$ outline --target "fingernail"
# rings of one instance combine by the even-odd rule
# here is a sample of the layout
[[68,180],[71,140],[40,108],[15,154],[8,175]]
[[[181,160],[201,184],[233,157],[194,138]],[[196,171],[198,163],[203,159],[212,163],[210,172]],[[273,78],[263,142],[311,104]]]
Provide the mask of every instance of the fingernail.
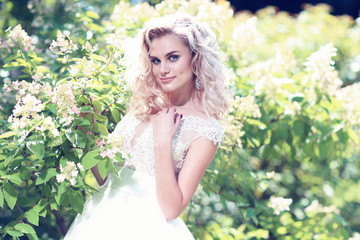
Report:
[[183,116],[181,113],[180,116],[181,120]]

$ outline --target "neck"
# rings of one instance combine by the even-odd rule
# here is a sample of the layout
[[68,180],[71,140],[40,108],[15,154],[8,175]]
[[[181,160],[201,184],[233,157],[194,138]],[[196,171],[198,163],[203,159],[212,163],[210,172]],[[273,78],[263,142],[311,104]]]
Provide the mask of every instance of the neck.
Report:
[[192,96],[194,93],[194,91],[183,91],[181,92],[171,92],[167,93],[168,98],[171,105],[176,107],[177,106],[184,106],[191,102],[192,102]]

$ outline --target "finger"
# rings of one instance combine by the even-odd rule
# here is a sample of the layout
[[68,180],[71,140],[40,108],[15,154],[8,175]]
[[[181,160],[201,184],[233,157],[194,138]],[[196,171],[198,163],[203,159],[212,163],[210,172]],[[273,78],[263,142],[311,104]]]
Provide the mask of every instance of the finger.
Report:
[[169,113],[175,114],[174,113],[176,112],[176,108],[175,107],[171,107],[170,109],[169,107]]
[[178,114],[176,117],[174,123],[177,130],[181,122],[181,120],[183,116],[182,114]]
[[179,113],[175,113],[174,116],[174,125],[176,123],[177,119],[178,118],[180,114]]

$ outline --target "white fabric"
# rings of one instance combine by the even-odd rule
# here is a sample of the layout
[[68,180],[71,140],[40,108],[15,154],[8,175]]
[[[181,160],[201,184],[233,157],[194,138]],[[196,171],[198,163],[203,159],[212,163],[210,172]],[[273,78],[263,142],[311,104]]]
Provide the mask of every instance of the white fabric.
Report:
[[[152,124],[148,123],[147,125],[141,124],[135,117],[134,113],[132,111],[124,117],[124,120],[119,123],[115,130],[115,136],[119,136],[123,140],[129,154],[129,158],[125,162],[125,167],[135,170],[144,172],[151,175],[155,176],[155,159],[153,137],[153,129]],[[184,116],[180,124],[179,129],[172,142],[174,166],[177,173],[181,170],[187,151],[193,141],[200,137],[204,137],[216,144],[221,143],[222,129],[219,123],[213,118],[206,119],[198,116]]]
[[192,240],[194,239],[184,223],[180,218],[167,222],[156,201],[155,181],[154,177],[141,172],[123,168],[120,172],[119,176],[110,175],[105,185],[100,188],[98,193],[94,194],[86,203],[82,214],[77,216],[71,226],[64,240],[95,240],[108,239],[131,240]]
[[[72,224],[64,240],[80,240],[85,239],[89,240],[102,239],[139,240],[194,240],[193,236],[180,218],[167,222],[156,200],[155,167],[153,132],[152,125],[142,123],[136,119],[134,113],[130,111],[122,120],[115,129],[112,137],[119,138],[129,155],[124,166],[119,172],[119,176],[110,174],[105,184],[85,204],[83,213],[78,215]],[[204,137],[217,145],[221,139],[222,130],[216,119],[208,119],[192,116],[184,117],[180,124],[178,132],[172,142],[174,165],[176,172],[180,171],[190,144],[199,137]]]

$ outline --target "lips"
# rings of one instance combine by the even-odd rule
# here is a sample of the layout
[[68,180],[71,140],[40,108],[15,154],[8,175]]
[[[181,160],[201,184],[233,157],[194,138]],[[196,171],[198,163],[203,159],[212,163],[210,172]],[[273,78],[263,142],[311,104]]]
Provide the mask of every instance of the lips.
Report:
[[176,77],[174,76],[175,77],[170,77],[162,78],[164,77],[160,78],[161,82],[165,84],[170,82]]

